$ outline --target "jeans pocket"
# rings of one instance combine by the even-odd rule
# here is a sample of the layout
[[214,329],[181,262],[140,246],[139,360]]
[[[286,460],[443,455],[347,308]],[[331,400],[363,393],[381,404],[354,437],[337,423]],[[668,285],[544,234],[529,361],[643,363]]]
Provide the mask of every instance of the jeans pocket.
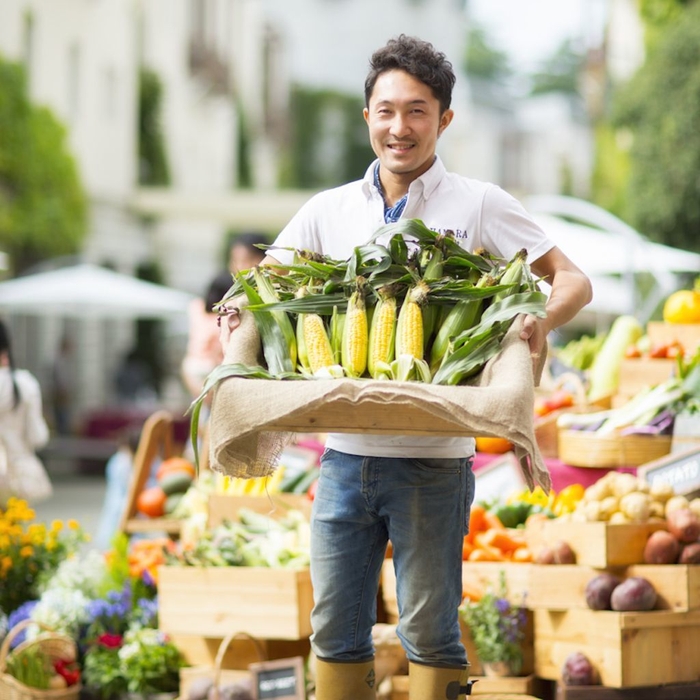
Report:
[[439,471],[447,473],[458,473],[465,462],[465,458],[421,458],[417,459],[411,459],[411,462],[421,468],[433,471]]

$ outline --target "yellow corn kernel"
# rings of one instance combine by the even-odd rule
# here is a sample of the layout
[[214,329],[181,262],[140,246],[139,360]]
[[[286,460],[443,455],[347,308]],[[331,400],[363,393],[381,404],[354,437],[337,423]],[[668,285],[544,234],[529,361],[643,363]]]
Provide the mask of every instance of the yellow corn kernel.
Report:
[[423,335],[423,325],[421,305],[425,300],[425,286],[418,285],[408,292],[399,312],[396,337],[396,357],[406,354],[419,359],[423,359],[424,340]]
[[329,367],[334,364],[331,344],[322,317],[317,314],[310,313],[302,315],[304,341],[308,361],[311,372],[316,373],[320,368]]
[[349,377],[361,377],[367,366],[368,336],[368,322],[364,298],[360,292],[356,291],[349,298],[342,336],[341,364]]
[[371,376],[377,379],[377,363],[384,363],[389,364],[393,360],[396,331],[396,299],[392,296],[381,297],[375,307],[369,334],[368,369]]

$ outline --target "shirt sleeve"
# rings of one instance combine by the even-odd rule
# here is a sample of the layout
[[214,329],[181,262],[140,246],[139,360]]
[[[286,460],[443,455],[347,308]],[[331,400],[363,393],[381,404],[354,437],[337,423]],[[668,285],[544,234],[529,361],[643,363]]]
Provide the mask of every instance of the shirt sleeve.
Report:
[[[295,250],[307,250],[319,253],[323,252],[318,231],[318,223],[317,209],[319,202],[319,195],[315,195],[302,206],[280,233],[274,242],[272,247],[269,251],[270,255],[283,265],[288,265],[293,262]],[[294,250],[284,250],[289,247]]]
[[554,244],[517,199],[494,184],[487,191],[483,200],[481,216],[481,245],[489,251],[497,253],[507,260],[511,259],[522,247],[528,251],[527,261],[531,264],[554,247]]
[[26,419],[25,428],[25,436],[28,443],[34,450],[43,447],[48,441],[50,436],[48,426],[43,415],[41,391],[39,384],[33,376],[27,373],[23,373],[18,379],[20,391],[25,408],[25,415]]

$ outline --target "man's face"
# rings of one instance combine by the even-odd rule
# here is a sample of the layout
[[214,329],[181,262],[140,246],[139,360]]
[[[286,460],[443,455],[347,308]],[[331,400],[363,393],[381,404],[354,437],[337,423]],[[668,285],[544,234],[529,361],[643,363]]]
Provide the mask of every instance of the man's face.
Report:
[[452,110],[446,110],[441,116],[439,103],[427,85],[402,70],[392,70],[381,74],[376,81],[368,106],[364,111],[364,116],[369,128],[370,142],[382,168],[395,175],[408,176],[411,181],[423,174],[432,164],[438,137],[451,121],[453,116]]

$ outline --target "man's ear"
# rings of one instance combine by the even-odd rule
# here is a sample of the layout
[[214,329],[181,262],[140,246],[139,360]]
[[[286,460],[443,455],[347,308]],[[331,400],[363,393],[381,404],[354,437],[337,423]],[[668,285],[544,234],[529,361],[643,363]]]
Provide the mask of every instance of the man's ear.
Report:
[[438,129],[438,135],[439,137],[451,122],[454,116],[454,111],[451,109],[446,109],[442,114],[440,118],[440,123]]

